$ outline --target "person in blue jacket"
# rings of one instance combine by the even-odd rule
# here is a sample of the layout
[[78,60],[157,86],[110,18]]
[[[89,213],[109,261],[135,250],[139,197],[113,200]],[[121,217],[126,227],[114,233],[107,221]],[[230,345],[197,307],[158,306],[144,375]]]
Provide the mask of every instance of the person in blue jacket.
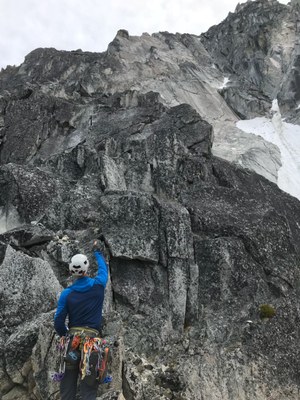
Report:
[[[71,335],[78,332],[89,337],[98,337],[102,318],[102,310],[104,298],[104,293],[108,278],[108,270],[106,262],[101,252],[97,248],[97,241],[95,241],[93,247],[95,256],[98,266],[98,275],[94,278],[88,277],[87,273],[89,266],[89,262],[86,256],[82,254],[77,254],[73,256],[69,265],[69,270],[72,275],[77,278],[73,284],[63,290],[58,301],[58,304],[54,319],[54,327],[59,336]],[[62,400],[74,400],[76,396],[79,371],[79,362],[76,366],[67,363],[64,376],[60,384],[60,392]],[[92,385],[88,384],[83,380],[80,381],[80,393],[83,400],[96,400],[98,383],[96,382]],[[66,327],[66,320],[69,321]]]

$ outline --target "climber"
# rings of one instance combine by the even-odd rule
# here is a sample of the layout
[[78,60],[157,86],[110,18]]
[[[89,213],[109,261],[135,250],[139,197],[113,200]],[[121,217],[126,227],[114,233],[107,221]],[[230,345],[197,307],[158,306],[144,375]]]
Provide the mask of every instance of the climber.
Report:
[[[58,301],[58,305],[54,320],[54,327],[59,336],[63,339],[67,338],[71,345],[73,338],[80,336],[90,338],[99,337],[99,331],[102,318],[102,309],[104,298],[105,287],[108,279],[108,270],[106,262],[98,246],[98,242],[94,240],[93,249],[98,266],[98,274],[94,279],[87,276],[89,262],[86,256],[82,254],[77,254],[73,256],[69,265],[69,270],[72,275],[77,278],[73,284],[63,290]],[[77,382],[80,370],[80,354],[77,358],[75,351],[73,357],[77,362],[71,362],[66,359],[64,375],[60,383],[60,392],[62,400],[72,400],[76,398]],[[80,379],[80,392],[83,400],[96,400],[98,381],[87,382],[85,379]],[[68,318],[68,328],[66,325],[66,318]]]

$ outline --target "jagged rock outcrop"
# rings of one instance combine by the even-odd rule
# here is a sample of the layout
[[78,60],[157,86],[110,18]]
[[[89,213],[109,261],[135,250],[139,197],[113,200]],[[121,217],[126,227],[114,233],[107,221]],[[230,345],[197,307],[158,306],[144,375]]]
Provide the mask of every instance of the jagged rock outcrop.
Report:
[[[1,114],[0,175],[0,321],[0,400],[58,398],[58,387],[50,379],[51,372],[57,369],[56,341],[52,323],[58,292],[68,284],[68,262],[74,253],[83,252],[90,258],[92,275],[96,267],[91,250],[93,240],[103,234],[109,249],[108,257],[110,273],[104,308],[103,335],[113,342],[112,383],[99,389],[99,399],[233,400],[298,399],[299,361],[300,203],[263,177],[214,155],[213,146],[216,108],[221,107],[228,118],[232,115],[224,100],[208,85],[196,95],[210,96],[214,109],[209,104],[180,104],[183,98],[171,101],[181,77],[186,76],[185,86],[200,85],[202,78],[192,84],[188,77],[210,70],[220,78],[219,70],[209,66],[211,60],[196,36],[160,34],[133,38],[121,30],[106,53],[58,52],[53,49],[39,49],[29,55],[22,66],[4,71],[0,75]],[[128,59],[122,58],[125,46],[134,44],[137,59],[149,51],[149,57],[142,62],[133,62],[134,68],[127,72],[129,79],[123,82],[122,71]],[[184,59],[194,53],[200,65],[179,67],[173,60],[177,51]],[[158,76],[158,70],[164,78],[165,91],[147,91]],[[141,87],[127,87],[135,82],[139,70]],[[273,313],[263,314],[260,307],[268,304]],[[174,86],[168,90],[171,80],[166,71],[173,72]],[[150,51],[148,47],[149,42],[158,45]],[[251,6],[247,4],[239,12]]]

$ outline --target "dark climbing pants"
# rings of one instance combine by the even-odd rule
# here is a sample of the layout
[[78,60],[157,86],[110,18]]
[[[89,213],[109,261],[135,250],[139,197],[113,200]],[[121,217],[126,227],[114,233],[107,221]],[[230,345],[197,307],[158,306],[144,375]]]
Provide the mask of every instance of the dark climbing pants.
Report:
[[[79,373],[79,369],[73,366],[69,367],[67,364],[64,377],[60,384],[60,388],[61,400],[75,400],[77,391],[77,385]],[[97,394],[98,383],[96,380],[95,385],[91,386],[87,384],[84,380],[80,380],[80,394],[82,400],[96,400]]]

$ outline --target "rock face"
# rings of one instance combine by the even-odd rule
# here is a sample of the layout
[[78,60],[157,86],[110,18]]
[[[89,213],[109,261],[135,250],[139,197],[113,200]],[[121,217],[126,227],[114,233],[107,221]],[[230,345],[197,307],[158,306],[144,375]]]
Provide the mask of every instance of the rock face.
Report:
[[[12,91],[16,99],[21,98],[30,103],[35,96],[41,97],[34,109],[30,107],[28,118],[38,113],[41,121],[47,116],[39,112],[45,95],[51,95],[59,102],[71,101],[84,102],[101,94],[109,95],[127,91],[136,91],[143,94],[153,91],[160,93],[162,102],[167,108],[187,102],[214,127],[214,141],[212,150],[215,155],[253,170],[273,181],[277,182],[277,171],[280,166],[280,153],[276,147],[260,137],[242,132],[234,125],[238,119],[268,113],[273,99],[279,97],[283,116],[297,122],[297,77],[298,9],[298,5],[286,6],[273,1],[262,0],[248,3],[238,7],[235,14],[230,14],[224,22],[200,36],[186,34],[182,35],[162,32],[151,35],[144,34],[140,37],[130,36],[126,30],[120,30],[106,52],[99,54],[79,51],[67,52],[58,52],[54,49],[38,49],[29,54],[20,67],[2,72],[1,86],[3,90],[2,107],[6,108],[5,90]],[[47,131],[72,131],[72,126],[66,126],[60,119],[60,112],[55,111],[57,115],[56,127],[45,126],[39,137],[30,134],[38,121],[32,120],[32,127],[28,133],[30,146],[40,146]],[[20,118],[12,105],[9,113],[14,120]],[[45,113],[53,112],[51,106]],[[56,147],[61,144],[55,139]]]
[[[215,156],[213,152],[213,120],[218,108],[200,110],[198,106],[164,99],[165,92],[148,91],[155,80],[151,63],[157,62],[164,76],[166,65],[174,72],[174,87],[168,92],[171,100],[179,74],[190,73],[210,60],[199,39],[194,36],[161,34],[131,39],[125,31],[120,31],[105,55],[39,49],[29,55],[21,67],[4,71],[0,75],[1,92],[0,203],[0,315],[0,384],[2,400],[58,398],[58,387],[48,377],[57,368],[56,342],[52,322],[58,293],[68,284],[67,264],[73,254],[83,252],[91,259],[91,276],[97,269],[90,250],[93,240],[103,234],[109,249],[108,257],[110,278],[105,298],[103,335],[113,340],[112,383],[99,388],[99,399],[172,399],[177,400],[298,399],[299,361],[300,203],[264,177]],[[165,51],[153,47],[142,64],[132,62],[136,69],[128,70],[129,82],[122,81],[124,45],[126,40],[135,45],[135,57],[144,57],[146,42],[165,43]],[[179,66],[171,59],[179,42],[180,52],[193,50],[200,64]],[[220,106],[229,117],[232,111],[215,91]],[[127,86],[137,80],[138,70],[143,78],[139,88]],[[219,70],[212,67],[211,73],[220,74]],[[172,80],[166,77],[165,88]]]
[[299,27],[300,13],[299,2],[293,0],[287,5],[280,4],[275,0],[267,1],[251,1],[237,6],[235,13],[230,13],[227,19],[218,25],[214,26],[201,36],[201,41],[208,52],[213,58],[220,69],[228,75],[229,82],[223,93],[225,99],[235,112],[243,118],[251,118],[259,113],[266,113],[269,109],[269,100],[278,98],[282,110],[287,118],[299,124],[299,113],[297,109],[299,102]]
[[[300,13],[299,2],[293,0],[287,5],[280,4],[275,0],[266,1],[251,1],[237,6],[235,13],[229,13],[228,17],[220,24],[211,28],[205,33],[200,36],[201,42],[218,68],[226,75],[227,84],[220,91],[227,103],[240,118],[253,118],[259,115],[268,115],[272,99],[278,99],[281,110],[286,120],[299,125],[299,29]],[[231,137],[228,132],[223,129],[217,131],[218,135],[214,148],[215,155],[231,160],[234,160],[246,167],[254,170],[276,183],[276,171],[274,174],[274,160],[278,170],[278,156],[274,150],[257,146],[251,143],[250,148],[241,150],[240,146]],[[232,158],[230,145],[224,152],[222,144],[227,142],[228,135],[234,151],[244,153],[238,158]],[[262,156],[268,152],[271,156]]]

